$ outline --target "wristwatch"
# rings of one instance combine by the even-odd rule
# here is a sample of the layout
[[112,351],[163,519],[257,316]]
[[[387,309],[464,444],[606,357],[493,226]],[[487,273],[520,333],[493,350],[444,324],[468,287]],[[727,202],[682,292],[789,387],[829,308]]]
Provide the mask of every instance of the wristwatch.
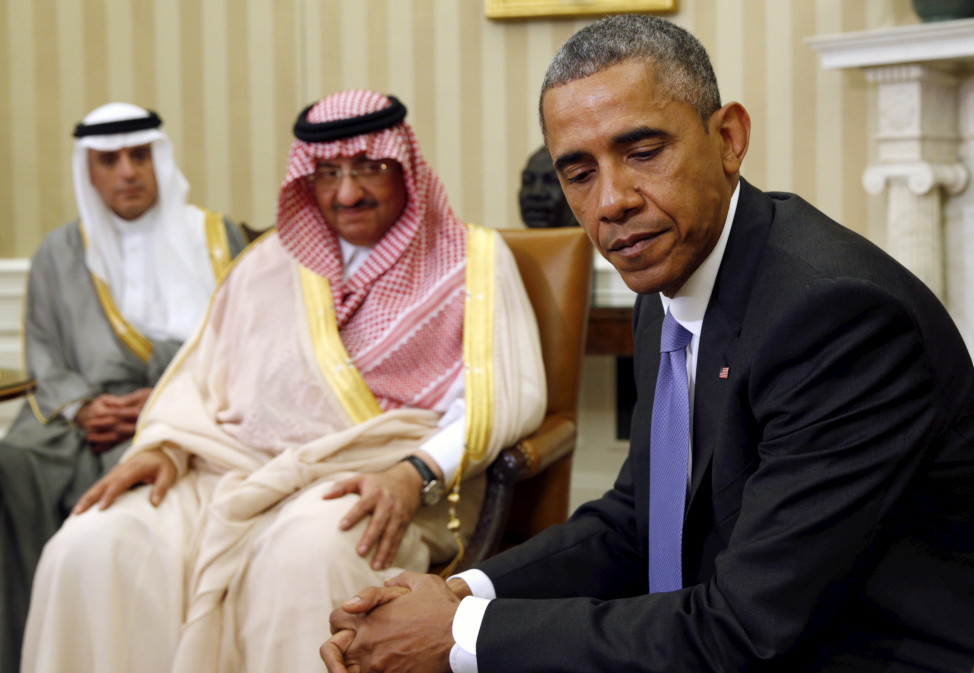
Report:
[[442,496],[444,490],[443,485],[437,478],[433,471],[428,467],[424,461],[416,456],[407,456],[401,460],[410,463],[419,473],[423,482],[423,488],[421,492],[421,497],[422,505],[426,506],[430,506],[439,502]]

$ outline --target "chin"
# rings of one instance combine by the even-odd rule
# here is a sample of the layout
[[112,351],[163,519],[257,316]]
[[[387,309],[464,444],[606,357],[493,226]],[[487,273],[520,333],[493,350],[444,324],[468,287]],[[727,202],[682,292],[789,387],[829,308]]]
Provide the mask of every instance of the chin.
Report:
[[644,270],[631,272],[624,271],[617,268],[617,269],[623,281],[629,289],[638,294],[654,294],[662,292],[666,288],[667,284],[657,277],[646,274]]

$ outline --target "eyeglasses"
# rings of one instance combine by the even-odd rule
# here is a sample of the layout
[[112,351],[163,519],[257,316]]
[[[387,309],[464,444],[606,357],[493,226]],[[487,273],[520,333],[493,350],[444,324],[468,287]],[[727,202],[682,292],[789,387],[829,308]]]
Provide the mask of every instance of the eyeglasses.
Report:
[[330,165],[318,165],[310,178],[317,187],[332,188],[337,187],[342,180],[346,176],[356,179],[363,183],[374,183],[387,174],[392,168],[392,163],[375,161],[362,163],[353,168],[345,169]]

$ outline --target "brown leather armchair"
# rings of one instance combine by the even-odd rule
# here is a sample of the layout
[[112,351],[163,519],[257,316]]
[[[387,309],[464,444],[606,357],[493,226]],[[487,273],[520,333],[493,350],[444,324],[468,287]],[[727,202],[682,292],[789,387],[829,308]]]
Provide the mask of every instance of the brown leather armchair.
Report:
[[578,393],[589,305],[592,268],[592,246],[580,227],[565,228],[502,230],[501,234],[513,253],[538,321],[547,385],[548,398],[546,416],[538,430],[503,451],[488,469],[488,482],[480,518],[464,555],[454,572],[469,568],[502,549],[522,542],[550,525],[564,522],[568,514],[572,457],[576,442]]

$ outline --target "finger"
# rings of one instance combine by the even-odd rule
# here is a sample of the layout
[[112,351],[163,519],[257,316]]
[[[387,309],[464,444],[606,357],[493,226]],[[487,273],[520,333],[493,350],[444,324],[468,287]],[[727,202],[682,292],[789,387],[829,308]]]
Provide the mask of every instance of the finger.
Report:
[[383,534],[386,527],[389,521],[389,511],[387,507],[381,506],[377,506],[373,508],[371,517],[365,531],[360,539],[356,550],[359,555],[364,557],[372,549]]
[[324,494],[323,499],[334,499],[348,494],[360,492],[360,481],[358,477],[353,477],[335,483],[329,491]]
[[88,433],[85,438],[90,444],[97,444],[111,446],[117,443],[121,439],[117,433],[113,432],[100,432],[96,433]]
[[402,540],[406,526],[398,522],[392,522],[386,528],[379,542],[378,547],[373,562],[374,569],[382,570],[387,568],[392,564]]
[[157,507],[162,501],[175,479],[176,475],[176,471],[175,467],[167,457],[163,462],[157,474],[150,493],[150,503]]
[[348,599],[342,603],[341,608],[346,612],[352,614],[361,614],[369,611],[381,605],[389,602],[409,592],[409,589],[404,587],[367,587],[354,596]]
[[117,422],[117,418],[113,415],[98,415],[96,416],[90,416],[86,422],[85,427],[90,433],[103,432],[109,432],[113,430]]
[[116,478],[108,483],[99,501],[99,509],[104,510],[111,506],[119,495],[129,490],[139,480],[135,479],[124,478],[120,479]]
[[138,483],[145,482],[151,473],[137,465],[126,464],[114,468],[105,478],[105,487],[99,502],[99,508],[104,510],[110,506],[119,495],[129,490]]
[[319,651],[320,656],[325,665],[328,673],[348,673],[348,669],[345,667],[344,658],[344,653],[354,638],[355,632],[347,629],[338,632],[330,639],[321,645]]
[[116,416],[118,422],[126,422],[131,423],[137,420],[142,409],[131,406],[125,406],[118,409]]
[[92,442],[89,437],[88,441],[90,446],[90,450],[97,455],[105,452],[112,448],[117,442]]
[[404,587],[412,589],[427,575],[422,573],[418,573],[414,571],[404,571],[396,576],[385,580],[383,584],[387,587]]
[[93,408],[100,408],[104,410],[112,409],[121,405],[122,403],[122,398],[118,396],[105,394],[100,396],[93,401]]
[[88,489],[79,499],[75,506],[72,510],[72,514],[79,514],[85,511],[99,501],[104,490],[105,486],[104,480],[99,480]]
[[336,608],[330,613],[329,620],[330,628],[333,635],[343,630],[350,630],[354,632],[359,626],[362,618],[357,614],[353,614],[345,611],[340,608]]
[[151,392],[151,388],[141,388],[120,397],[120,402],[125,406],[137,405],[141,406],[148,397],[149,393]]
[[135,434],[136,424],[131,421],[122,420],[116,427],[116,432],[120,438],[128,438]]
[[364,496],[358,499],[355,503],[341,519],[339,525],[341,530],[349,530],[365,517],[372,513],[376,506],[377,496],[374,494],[368,496]]

